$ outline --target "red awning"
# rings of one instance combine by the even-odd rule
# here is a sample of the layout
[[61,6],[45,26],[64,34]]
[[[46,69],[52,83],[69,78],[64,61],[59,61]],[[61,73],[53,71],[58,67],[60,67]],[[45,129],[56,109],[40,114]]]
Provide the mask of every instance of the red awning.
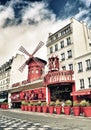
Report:
[[81,90],[75,91],[70,94],[71,96],[75,96],[86,95],[90,95],[91,93],[91,89],[84,89],[86,90]]

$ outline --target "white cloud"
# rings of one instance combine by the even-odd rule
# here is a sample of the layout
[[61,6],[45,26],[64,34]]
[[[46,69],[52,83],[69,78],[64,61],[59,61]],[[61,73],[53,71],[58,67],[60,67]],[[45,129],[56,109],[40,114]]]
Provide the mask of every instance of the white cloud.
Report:
[[69,12],[72,11],[75,6],[75,0],[73,4],[69,3],[69,1],[67,1],[67,3],[65,5],[65,12]]
[[81,2],[88,8],[89,8],[91,4],[91,0],[80,0],[80,2]]
[[24,24],[28,22],[28,20],[31,20],[35,22],[39,22],[44,20],[47,19],[55,20],[55,14],[54,14],[50,11],[46,9],[47,5],[45,3],[41,2],[40,3],[38,2],[33,2],[35,3],[31,3],[28,8],[24,9],[23,12],[23,18],[22,16],[23,22]]
[[[42,2],[30,3],[26,9],[25,6],[22,10],[22,20],[23,20],[22,24],[13,26],[9,26],[5,28],[2,28],[2,26],[7,18],[10,18],[11,20],[15,18],[14,10],[13,9],[13,5],[15,5],[14,1],[12,0],[12,3],[9,3],[7,7],[1,7],[0,18],[0,65],[6,62],[7,61],[13,56],[17,53],[18,53],[18,48],[22,45],[28,50],[30,54],[31,54],[39,42],[40,41],[46,42],[45,43],[45,45],[37,52],[35,56],[39,56],[41,58],[46,59],[47,54],[46,49],[46,43],[48,36],[48,34],[49,32],[54,33],[54,32],[59,30],[62,27],[66,25],[69,21],[68,19],[63,21],[62,19],[57,20],[56,17],[56,16],[52,11],[48,10],[47,5],[47,4]],[[85,10],[79,9],[79,13],[74,16],[79,19],[80,18],[85,14],[86,14],[90,11],[89,10]],[[37,22],[37,24],[30,24],[32,25],[27,24],[28,22],[28,20],[32,20],[35,22]],[[90,19],[84,19],[88,21]],[[22,0],[19,1],[19,2],[21,1],[22,3]],[[18,0],[16,1],[18,2]]]
[[[22,44],[31,54],[39,42],[40,41],[42,41],[46,43],[48,35],[48,34],[51,30],[52,32],[58,29],[59,22],[58,20],[58,24],[57,24],[55,16],[52,12],[50,14],[50,11],[46,9],[46,5],[42,3],[36,3],[36,5],[35,7],[32,3],[32,9],[29,5],[28,9],[23,12],[23,20],[23,24],[21,24],[17,26],[9,26],[5,28],[2,28],[2,26],[4,23],[6,18],[10,18],[12,19],[14,18],[14,14],[12,6],[9,6],[3,10],[0,14],[1,18],[0,23],[1,27],[0,28],[0,64],[2,64],[7,61],[18,52],[18,49]],[[46,46],[47,45],[43,46],[37,55],[41,58],[46,59]],[[27,24],[28,25],[24,24],[24,23],[29,18],[34,19],[34,20],[39,22],[36,26],[36,24],[31,25]],[[51,16],[49,17],[51,18],[46,18],[45,15]],[[56,25],[58,26],[55,26]]]
[[14,12],[12,8],[8,7],[9,8],[3,7],[3,9],[0,13],[0,26],[4,26],[3,25],[5,22],[7,18],[12,19],[14,18]]
[[89,12],[90,11],[85,9],[79,8],[79,13],[75,15],[75,18],[78,19],[82,18],[84,15],[88,15]]

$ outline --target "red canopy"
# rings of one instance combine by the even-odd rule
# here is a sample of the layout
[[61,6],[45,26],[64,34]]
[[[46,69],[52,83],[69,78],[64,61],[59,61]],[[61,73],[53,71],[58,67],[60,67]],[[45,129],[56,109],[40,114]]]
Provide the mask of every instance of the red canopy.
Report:
[[71,96],[75,96],[86,95],[90,95],[91,93],[91,89],[83,89],[85,90],[81,90],[75,91],[70,94]]

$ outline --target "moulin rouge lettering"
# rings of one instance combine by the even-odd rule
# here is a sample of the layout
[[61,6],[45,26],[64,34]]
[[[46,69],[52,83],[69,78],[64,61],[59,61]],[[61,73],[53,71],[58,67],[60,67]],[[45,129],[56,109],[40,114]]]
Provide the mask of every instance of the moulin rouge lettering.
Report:
[[54,93],[57,94],[58,94],[66,92],[70,92],[69,88],[65,88],[64,90],[59,90]]

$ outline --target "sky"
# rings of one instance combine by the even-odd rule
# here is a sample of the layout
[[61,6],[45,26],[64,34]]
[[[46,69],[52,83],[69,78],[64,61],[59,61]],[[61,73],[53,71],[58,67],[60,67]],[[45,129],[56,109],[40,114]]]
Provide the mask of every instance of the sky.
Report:
[[60,29],[61,27],[65,25],[66,22],[69,22],[69,19],[72,17],[76,18],[78,20],[86,22],[86,23],[90,28],[91,26],[91,0],[0,0],[0,66],[6,62],[18,53],[20,53],[19,50],[18,50],[21,45],[24,46],[29,53],[32,54],[34,50],[40,41],[42,41],[45,43],[44,46],[34,55],[45,60],[47,59],[47,51],[46,44],[48,36],[50,32],[53,33]]

